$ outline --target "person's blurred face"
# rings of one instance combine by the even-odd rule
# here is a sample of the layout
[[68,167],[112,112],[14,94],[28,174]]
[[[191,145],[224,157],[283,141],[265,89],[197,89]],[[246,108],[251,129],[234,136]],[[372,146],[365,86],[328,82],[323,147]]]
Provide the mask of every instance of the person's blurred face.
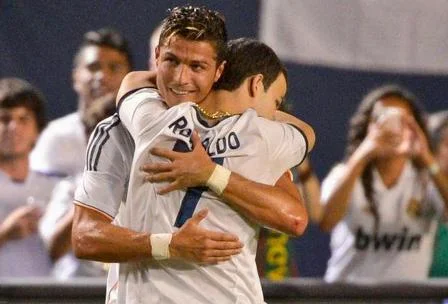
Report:
[[130,64],[124,54],[112,48],[106,47],[101,47],[92,45],[84,48],[81,52],[77,65],[73,71],[73,86],[81,101],[85,102],[82,106],[88,109],[93,100],[108,93],[116,94],[119,88],[121,82],[124,77],[130,70]]
[[447,175],[448,175],[448,127],[446,127],[442,130],[440,142],[437,147],[436,156],[442,171],[443,172]]
[[383,98],[377,101],[374,106],[372,112],[371,123],[379,123],[383,126],[381,127],[386,129],[390,132],[399,134],[403,134],[406,129],[406,124],[403,123],[403,117],[412,117],[413,115],[412,110],[406,101],[401,98],[393,96]]
[[411,116],[413,115],[412,111],[410,107],[406,101],[398,97],[392,96],[384,98],[383,98],[379,100],[376,102],[373,110],[373,114],[378,107],[382,108],[386,110],[389,109],[394,109],[400,111],[401,114],[405,116]]
[[205,99],[214,84],[220,77],[224,67],[224,63],[218,66],[216,59],[216,51],[214,47],[210,42],[204,41],[197,41],[187,40],[177,36],[173,36],[169,41],[159,46],[156,50],[157,74],[157,85],[161,95],[169,106],[173,106],[186,101],[191,101],[197,103]]
[[0,109],[0,158],[3,159],[15,158],[23,156],[28,156],[34,146],[39,134],[36,118],[33,112],[28,108],[20,106],[8,109]]
[[287,84],[286,79],[283,73],[280,73],[276,79],[271,85],[267,91],[262,91],[261,95],[255,102],[254,108],[257,112],[259,116],[269,119],[273,120],[276,110],[279,108],[285,97],[287,89]]

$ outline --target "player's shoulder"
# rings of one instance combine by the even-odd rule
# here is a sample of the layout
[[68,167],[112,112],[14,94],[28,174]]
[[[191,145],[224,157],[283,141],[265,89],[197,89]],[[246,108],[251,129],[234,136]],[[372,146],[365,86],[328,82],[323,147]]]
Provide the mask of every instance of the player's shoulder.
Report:
[[128,140],[132,140],[131,136],[127,130],[123,125],[117,113],[116,113],[104,119],[97,124],[90,137],[88,150],[92,144],[96,144],[101,143],[102,146],[110,142],[117,144],[117,141],[119,144]]
[[272,133],[279,132],[285,132],[288,130],[295,133],[297,132],[303,135],[303,131],[294,126],[290,124],[269,119],[259,116],[255,110],[250,108],[244,112],[240,115],[239,120],[255,128],[259,129],[261,133],[266,134]]
[[150,87],[139,87],[141,88],[136,88],[129,91],[124,94],[120,99],[118,103],[118,104],[119,109],[121,105],[124,101],[133,100],[149,100],[157,102],[161,102],[165,103],[160,93],[156,88]]

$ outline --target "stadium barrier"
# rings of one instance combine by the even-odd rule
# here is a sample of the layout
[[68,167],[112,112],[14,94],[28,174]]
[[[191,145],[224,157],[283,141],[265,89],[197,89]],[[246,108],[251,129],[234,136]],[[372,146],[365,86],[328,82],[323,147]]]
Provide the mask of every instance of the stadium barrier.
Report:
[[[268,304],[287,303],[291,304],[296,303],[386,303],[390,304],[401,303],[448,303],[448,279],[432,279],[425,282],[408,282],[380,284],[362,283],[344,283],[328,284],[319,279],[295,278],[277,282],[262,281],[265,299]],[[75,304],[81,303],[88,304],[104,303],[105,283],[103,279],[83,278],[62,282],[44,278],[36,279],[0,279],[0,304],[13,303],[52,303]]]

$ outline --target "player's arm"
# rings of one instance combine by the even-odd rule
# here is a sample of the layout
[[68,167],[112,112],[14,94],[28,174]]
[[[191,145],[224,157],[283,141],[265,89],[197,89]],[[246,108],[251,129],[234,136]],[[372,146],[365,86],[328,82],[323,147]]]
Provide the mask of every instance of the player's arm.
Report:
[[295,236],[299,236],[303,234],[308,223],[308,216],[303,199],[296,186],[291,180],[289,172],[287,172],[276,182],[275,186],[266,185],[249,180],[236,173],[232,172],[225,190],[222,192],[221,197],[240,212],[249,218],[267,227]]
[[226,233],[213,232],[202,228],[198,224],[207,216],[207,210],[202,210],[190,219],[177,231],[171,234],[171,242],[160,244],[160,242],[154,243],[152,236],[159,236],[143,232],[134,231],[124,227],[120,227],[112,224],[112,218],[99,211],[75,201],[75,210],[72,234],[72,244],[75,255],[79,258],[107,262],[126,262],[153,259],[156,252],[165,252],[164,248],[159,248],[165,246],[169,253],[165,258],[180,259],[202,263],[215,263],[228,260],[234,255],[241,252],[242,245],[236,236]]
[[[291,235],[302,235],[308,223],[308,216],[301,196],[288,174],[281,177],[275,187],[251,181],[232,171],[225,187],[219,194],[228,204],[235,208],[248,218],[258,223]],[[188,153],[181,153],[161,148],[153,148],[151,154],[170,159],[171,163],[156,163],[144,165],[141,169],[149,173],[146,179],[150,182],[170,181],[171,183],[160,192],[161,194],[178,189],[196,186],[206,185],[215,169],[216,165],[207,154],[201,143],[198,135],[194,132],[192,137],[194,149]]]
[[140,88],[149,87],[156,87],[156,71],[135,71],[127,74],[123,79],[120,86],[119,90],[117,94],[116,103],[117,101],[117,105],[121,99],[129,92],[133,91]]
[[312,167],[311,163],[309,158],[307,157],[300,165],[296,167],[297,173],[298,173],[299,187],[304,198],[309,216],[310,220],[315,223],[320,223],[323,211],[323,207],[320,203],[320,198],[321,194],[320,187],[320,182]]
[[315,133],[313,129],[310,125],[294,116],[285,112],[278,110],[277,110],[274,117],[275,121],[286,123],[293,125],[299,129],[303,132],[307,140],[308,144],[308,152],[310,152],[313,148],[315,144]]

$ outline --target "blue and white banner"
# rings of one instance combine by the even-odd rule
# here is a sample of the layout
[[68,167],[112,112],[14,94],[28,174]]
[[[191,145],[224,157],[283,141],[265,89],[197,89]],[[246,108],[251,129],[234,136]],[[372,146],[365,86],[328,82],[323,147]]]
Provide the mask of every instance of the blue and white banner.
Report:
[[424,74],[448,74],[448,1],[444,0],[270,0],[262,0],[260,16],[260,39],[272,47],[283,60],[306,64],[314,64],[332,67],[376,71],[389,71]]

